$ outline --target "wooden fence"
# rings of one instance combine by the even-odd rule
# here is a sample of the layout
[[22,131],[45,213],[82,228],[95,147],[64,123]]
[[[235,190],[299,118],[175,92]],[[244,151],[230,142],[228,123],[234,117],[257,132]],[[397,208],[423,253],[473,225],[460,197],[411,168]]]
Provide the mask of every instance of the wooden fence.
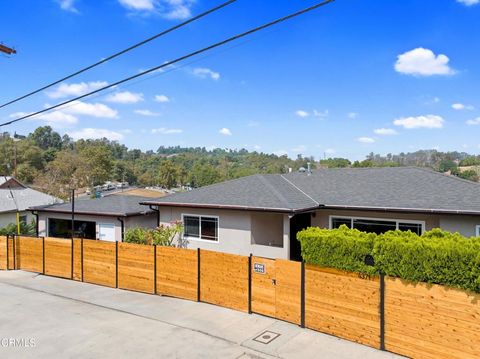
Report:
[[256,313],[273,317],[315,330],[388,351],[416,358],[480,358],[480,294],[423,283],[412,284],[398,279],[381,276],[371,277],[284,260],[241,256],[209,251],[76,239],[17,237],[0,237],[0,269],[19,269],[106,286],[205,302],[250,313]]

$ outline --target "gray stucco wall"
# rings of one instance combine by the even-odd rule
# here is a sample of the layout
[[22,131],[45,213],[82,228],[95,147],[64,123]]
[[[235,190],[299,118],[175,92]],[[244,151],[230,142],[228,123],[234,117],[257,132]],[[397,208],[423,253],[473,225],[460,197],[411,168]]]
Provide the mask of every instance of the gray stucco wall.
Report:
[[[166,207],[160,207],[160,216],[162,224],[167,224],[173,221],[178,221],[182,220],[182,214],[186,214],[212,216],[218,217],[219,223],[218,242],[190,239],[186,241],[186,247],[195,249],[198,248],[209,250],[242,255],[247,255],[251,254],[264,257],[289,259],[289,221],[288,216],[282,214],[270,215],[265,216],[263,212],[190,208]],[[255,235],[255,241],[252,237],[252,222]],[[276,244],[276,246],[267,244],[271,242]],[[265,243],[265,245],[257,244],[259,243]],[[273,240],[274,237],[279,239]]]
[[468,237],[476,235],[476,226],[480,224],[480,216],[473,216],[451,215],[447,216],[443,215],[439,217],[440,223],[440,228],[452,232],[458,232],[463,235]]
[[[0,228],[2,228],[12,223],[16,223],[17,219],[16,218],[16,212],[9,212],[7,213],[0,213]],[[27,222],[29,225],[33,219],[34,221],[35,217],[30,213],[32,212],[25,211],[21,212],[20,211],[20,216],[27,216]]]

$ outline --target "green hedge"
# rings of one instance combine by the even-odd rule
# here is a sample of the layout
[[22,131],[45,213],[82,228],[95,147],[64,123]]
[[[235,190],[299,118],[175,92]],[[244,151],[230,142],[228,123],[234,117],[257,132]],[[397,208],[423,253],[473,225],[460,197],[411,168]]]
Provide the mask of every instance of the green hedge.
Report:
[[[457,233],[451,233],[436,229],[419,236],[411,232],[391,231],[380,235],[363,233],[343,226],[334,230],[311,228],[298,233],[298,238],[301,243],[303,257],[306,263],[369,274],[381,273],[416,282],[423,282],[439,284],[480,292],[480,239],[475,237],[469,238],[464,237]],[[366,254],[374,257],[374,266],[368,266],[364,263]]]

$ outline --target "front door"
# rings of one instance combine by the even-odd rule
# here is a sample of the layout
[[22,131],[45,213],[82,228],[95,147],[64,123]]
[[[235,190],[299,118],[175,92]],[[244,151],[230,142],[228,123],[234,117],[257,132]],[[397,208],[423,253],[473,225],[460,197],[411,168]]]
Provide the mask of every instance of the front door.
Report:
[[290,220],[290,259],[296,261],[302,261],[301,250],[301,246],[299,242],[296,237],[298,232],[311,226],[311,213],[303,213],[301,214],[297,214],[293,216]]
[[252,257],[251,289],[252,291],[252,312],[291,322],[296,324],[300,324],[301,289],[301,263],[292,261],[277,259],[277,260],[258,257]]

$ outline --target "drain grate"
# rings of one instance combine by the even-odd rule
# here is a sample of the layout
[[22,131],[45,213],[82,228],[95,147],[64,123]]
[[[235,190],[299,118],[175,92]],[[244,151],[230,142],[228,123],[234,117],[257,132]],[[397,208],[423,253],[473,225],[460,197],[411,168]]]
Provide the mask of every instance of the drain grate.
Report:
[[278,333],[273,332],[269,331],[265,331],[253,339],[255,341],[259,342],[263,344],[268,344],[280,336],[280,334]]

